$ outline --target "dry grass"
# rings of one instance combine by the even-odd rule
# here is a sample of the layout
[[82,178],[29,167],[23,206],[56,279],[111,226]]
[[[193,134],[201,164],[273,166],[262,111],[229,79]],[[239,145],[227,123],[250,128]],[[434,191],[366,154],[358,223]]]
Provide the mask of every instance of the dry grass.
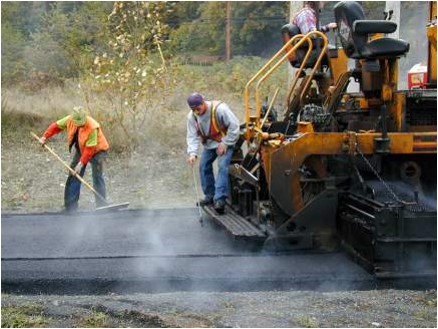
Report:
[[2,94],[2,99],[6,98],[8,102],[8,107],[17,112],[38,114],[42,116],[57,117],[70,112],[73,107],[82,103],[82,98],[75,89],[73,84],[70,84],[64,88],[58,87],[49,87],[41,90],[37,93],[27,93],[17,88],[7,88],[3,87]]
[[75,327],[80,328],[100,328],[115,327],[109,323],[109,321],[108,317],[105,313],[96,311],[93,311],[91,314],[80,319],[75,323]]
[[1,311],[1,328],[33,328],[46,327],[51,318],[44,316],[44,309],[42,305],[34,303],[28,303],[21,305],[14,305],[2,306]]
[[309,328],[317,328],[318,326],[318,324],[315,318],[305,315],[301,315],[303,316],[299,316],[296,320],[296,325],[297,323],[298,327]]
[[[29,135],[30,130],[41,135],[51,122],[68,114],[74,105],[84,105],[92,116],[100,122],[111,147],[109,159],[105,171],[109,200],[113,202],[131,201],[131,208],[194,206],[196,198],[194,191],[192,172],[186,163],[186,117],[189,110],[186,103],[186,97],[190,92],[197,91],[203,93],[209,99],[215,99],[225,101],[242,122],[244,118],[243,87],[246,82],[257,70],[253,58],[247,62],[234,62],[229,65],[224,63],[205,68],[189,66],[176,68],[175,73],[174,89],[150,95],[151,99],[139,106],[146,115],[145,124],[134,131],[135,140],[128,136],[114,114],[115,98],[108,95],[108,91],[96,91],[89,87],[86,82],[66,81],[63,87],[49,87],[36,93],[4,87],[2,91],[2,210],[17,212],[47,211],[61,208],[64,185],[67,175],[62,165],[36,143]],[[67,151],[65,134],[60,134],[48,142],[67,163],[70,156]],[[81,194],[80,207],[87,208],[93,207],[94,197],[92,193],[83,188]],[[84,178],[91,182],[91,170],[88,169]],[[130,125],[129,120],[123,123]]]
[[[69,108],[80,101],[73,84],[63,89],[56,88],[44,90],[38,95],[21,92],[15,89],[3,90],[2,99],[2,210],[17,212],[48,211],[61,209],[64,184],[67,176],[63,166],[36,143],[30,135],[31,130],[40,135],[51,122],[69,113]],[[127,141],[119,129],[109,129],[103,112],[95,112],[111,145],[110,156],[105,171],[108,195],[112,202],[131,201],[131,207],[149,207],[193,206],[194,200],[191,196],[191,180],[185,160],[185,118],[187,109],[181,105],[180,110],[170,110],[164,105],[158,115],[150,115],[144,128],[139,134],[139,145],[134,151],[128,152],[123,146]],[[70,162],[70,156],[67,151],[65,134],[60,134],[49,141],[49,145],[66,161]],[[94,195],[83,187],[80,202],[82,208],[94,207]],[[105,105],[105,100],[96,96],[88,100],[97,109],[108,109]],[[87,169],[85,179],[91,183],[91,170]]]

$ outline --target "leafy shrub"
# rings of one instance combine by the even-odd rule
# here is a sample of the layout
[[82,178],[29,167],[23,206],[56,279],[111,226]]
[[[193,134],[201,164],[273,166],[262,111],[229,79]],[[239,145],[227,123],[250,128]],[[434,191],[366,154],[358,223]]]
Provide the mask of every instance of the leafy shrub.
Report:
[[110,37],[107,51],[95,56],[93,69],[87,83],[90,88],[105,98],[110,107],[104,112],[112,129],[120,130],[124,133],[127,148],[134,149],[141,142],[142,129],[146,123],[148,114],[157,109],[156,97],[166,93],[172,85],[172,76],[167,68],[161,45],[162,37],[166,27],[159,22],[166,9],[166,3],[141,3],[115,2],[112,13],[108,17],[109,21]]

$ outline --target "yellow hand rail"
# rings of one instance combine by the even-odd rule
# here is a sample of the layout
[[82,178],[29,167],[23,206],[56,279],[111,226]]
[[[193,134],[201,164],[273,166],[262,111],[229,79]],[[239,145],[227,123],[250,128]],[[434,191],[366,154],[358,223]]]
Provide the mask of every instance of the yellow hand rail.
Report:
[[271,111],[274,103],[277,97],[279,90],[279,88],[277,88],[274,93],[273,97],[269,105],[265,115],[260,125],[260,127],[264,127],[263,126],[268,118]]
[[319,55],[317,60],[311,71],[310,76],[302,90],[300,97],[300,104],[302,104],[304,98],[310,85],[312,78],[314,75],[322,60],[322,59],[326,53],[328,46],[328,40],[325,34],[319,31],[313,31],[306,35],[309,37],[313,35],[315,35],[321,37],[324,43],[324,44]]
[[258,81],[256,85],[255,97],[256,105],[256,117],[255,127],[260,128],[261,101],[260,92],[260,87],[263,82],[287,59],[290,54],[294,52],[306,42],[308,43],[308,49],[296,74],[291,86],[288,96],[287,103],[290,104],[290,97],[296,86],[299,77],[309,59],[313,46],[311,37],[315,35],[321,37],[324,44],[316,62],[312,69],[310,76],[300,94],[300,101],[301,103],[311,83],[311,77],[313,77],[325,54],[328,47],[328,39],[324,34],[318,31],[313,31],[305,35],[297,35],[290,39],[248,82],[245,87],[244,93],[245,111],[246,133],[245,137],[248,143],[251,136],[249,131],[250,115],[249,103],[250,99],[250,92],[249,88],[251,84],[265,72],[270,66],[290,45],[299,40],[292,48],[287,51],[285,55],[278,60]]
[[[260,124],[259,119],[260,121],[261,106],[260,87],[262,82],[263,82],[286,60],[291,53],[295,52],[297,48],[301,47],[304,42],[308,42],[308,48],[305,56],[299,68],[298,73],[300,73],[304,68],[311,54],[312,50],[312,41],[308,34],[304,36],[302,35],[297,35],[301,36],[301,40],[291,49],[266,73],[259,80],[256,86],[255,99],[256,97],[256,123],[259,127]],[[296,80],[300,76],[296,75]],[[296,83],[295,81],[294,87]]]
[[[324,43],[324,44],[318,58],[311,71],[309,77],[310,77],[306,82],[305,86],[302,88],[299,100],[301,105],[303,103],[303,99],[307,92],[313,77],[322,60],[322,59],[325,54],[328,47],[328,40],[326,36],[322,32],[316,31],[312,31],[305,36],[310,37],[315,34],[321,37]],[[296,84],[300,75],[302,70],[302,65],[298,71],[297,71],[287,97],[287,104],[291,104],[291,99],[292,95],[295,90]],[[307,57],[305,57],[302,64],[307,63]],[[293,96],[298,97],[298,94]]]
[[[246,130],[246,137],[249,142],[249,126],[250,118],[249,101],[250,97],[249,88],[252,83],[270,66],[272,62],[282,54],[286,49],[288,47],[294,42],[298,39],[302,38],[302,35],[296,35],[287,42],[269,61],[250,79],[246,85],[244,91],[245,114]],[[294,51],[296,47],[293,47],[287,54],[285,57]]]

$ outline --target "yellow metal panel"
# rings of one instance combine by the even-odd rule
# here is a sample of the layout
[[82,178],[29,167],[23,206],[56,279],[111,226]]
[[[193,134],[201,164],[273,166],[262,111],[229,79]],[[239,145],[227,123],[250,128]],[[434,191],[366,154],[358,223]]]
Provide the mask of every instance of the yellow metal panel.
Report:
[[427,36],[429,40],[429,53],[428,66],[429,83],[434,82],[436,82],[437,78],[437,27],[436,22],[435,24],[428,27],[427,30]]
[[330,58],[329,60],[329,64],[333,79],[335,83],[341,75],[348,70],[348,68],[347,64],[348,58],[345,52],[342,48],[338,48],[337,51],[337,57],[335,58]]
[[369,104],[367,99],[362,97],[360,98],[357,99],[357,100],[359,103],[359,108],[363,110],[365,110],[369,109]]
[[[286,144],[273,153],[285,161],[291,163],[290,168],[292,173],[298,170],[308,156],[313,155],[356,154],[356,145],[363,154],[375,154],[375,138],[381,137],[381,133],[306,133],[295,140]],[[436,153],[436,132],[427,132],[423,133],[388,133],[390,154],[407,154],[430,153]],[[428,148],[423,147],[427,143]]]
[[[366,155],[370,155],[375,154],[375,138],[381,137],[381,133],[364,133],[347,132],[343,133],[306,133],[292,141],[275,150],[269,148],[263,151],[268,153],[269,157],[263,156],[263,160],[271,163],[265,164],[265,168],[269,168],[266,174],[271,193],[276,199],[282,209],[291,214],[301,209],[301,197],[300,190],[297,185],[298,170],[310,156],[345,154],[358,155],[357,150]],[[437,136],[436,132],[428,133],[388,133],[390,154],[436,154]]]
[[308,122],[301,122],[301,120],[298,124],[297,131],[300,133],[310,133],[314,132],[313,126],[312,123]]
[[401,132],[402,126],[403,114],[403,110],[405,106],[406,98],[406,96],[404,92],[399,92],[394,94],[394,102],[391,103],[388,107],[388,112],[394,121],[396,130],[397,132]]

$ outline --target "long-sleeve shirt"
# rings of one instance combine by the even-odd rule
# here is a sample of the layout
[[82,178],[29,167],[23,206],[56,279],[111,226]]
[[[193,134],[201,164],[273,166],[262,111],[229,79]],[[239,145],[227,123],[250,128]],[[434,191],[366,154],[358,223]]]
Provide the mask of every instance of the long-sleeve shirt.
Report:
[[[199,137],[196,123],[196,119],[202,131],[208,134],[210,130],[212,107],[212,101],[206,101],[207,109],[203,115],[194,117],[196,115],[191,110],[188,114],[187,119],[187,155],[198,155],[199,149],[202,141],[200,135]],[[221,143],[222,143],[228,146],[233,146],[238,141],[240,134],[240,124],[238,119],[228,106],[226,103],[220,103],[216,109],[216,118],[219,126],[227,129],[226,135],[222,137]],[[204,145],[205,149],[216,149],[220,143],[212,139],[207,139]]]
[[316,13],[313,9],[306,7],[305,7],[299,11],[295,16],[293,20],[293,24],[297,26],[302,34],[306,34],[317,29]]
[[[89,162],[93,154],[94,149],[97,145],[98,141],[97,140],[98,133],[97,129],[94,129],[86,141],[83,153],[81,155],[80,161],[84,166]],[[67,121],[70,116],[67,116],[57,121],[52,123],[46,130],[43,135],[47,139],[48,139],[62,131],[67,128]]]
[[[292,23],[298,27],[301,33],[302,34],[306,34],[312,31],[316,31],[318,28],[317,23],[317,19],[316,12],[311,8],[306,6],[300,10],[294,17]],[[322,26],[318,29],[325,33],[329,30],[328,26]]]

